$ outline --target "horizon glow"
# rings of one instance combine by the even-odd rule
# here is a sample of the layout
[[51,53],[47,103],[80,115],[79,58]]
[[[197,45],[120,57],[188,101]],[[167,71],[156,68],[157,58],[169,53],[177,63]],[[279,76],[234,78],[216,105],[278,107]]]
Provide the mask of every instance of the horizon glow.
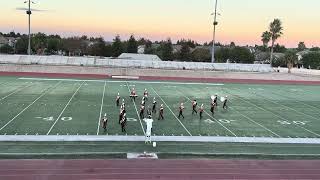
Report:
[[[213,11],[214,0],[208,0],[100,0],[34,0],[38,3],[32,6],[35,9],[43,9],[49,11],[39,12],[33,12],[32,19],[32,33],[43,32],[49,34],[58,34],[62,36],[78,36],[82,35],[95,36],[103,36],[105,40],[110,41],[118,34],[125,40],[133,33],[137,38],[144,37],[153,40],[164,40],[169,37],[174,41],[178,40],[182,38],[195,40],[201,43],[212,41],[213,17],[210,15]],[[320,13],[317,12],[320,5],[320,0],[280,0],[219,0],[218,9],[222,16],[218,16],[219,25],[217,27],[217,41],[227,45],[232,41],[239,45],[261,45],[261,33],[267,30],[269,24],[274,18],[278,18],[282,20],[284,28],[284,35],[279,39],[278,43],[291,47],[296,47],[300,41],[304,41],[308,47],[316,46],[320,46]],[[14,10],[18,7],[26,7],[22,0],[12,0],[8,1],[2,1],[0,9],[0,32],[7,32],[13,31],[23,33],[27,33],[27,15],[22,11]]]

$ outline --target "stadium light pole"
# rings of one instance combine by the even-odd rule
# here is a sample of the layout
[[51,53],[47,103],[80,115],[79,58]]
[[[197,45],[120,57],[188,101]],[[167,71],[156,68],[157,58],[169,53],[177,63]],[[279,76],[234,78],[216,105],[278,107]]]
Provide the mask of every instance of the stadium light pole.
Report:
[[215,0],[215,10],[213,14],[214,15],[214,19],[213,26],[214,26],[213,31],[213,39],[212,44],[213,42],[212,47],[212,63],[215,63],[215,44],[216,28],[217,24],[218,26],[217,17],[217,8],[218,0]]
[[32,15],[31,7],[31,3],[35,4],[33,1],[29,0],[24,2],[24,3],[28,3],[28,8],[26,12],[26,13],[28,16],[28,55],[31,55],[31,13]]

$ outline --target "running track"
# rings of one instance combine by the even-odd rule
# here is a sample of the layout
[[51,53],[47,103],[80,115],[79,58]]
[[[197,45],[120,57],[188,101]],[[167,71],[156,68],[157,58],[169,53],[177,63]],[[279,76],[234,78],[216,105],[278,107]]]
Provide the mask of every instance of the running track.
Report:
[[157,179],[184,180],[193,179],[197,180],[228,179],[316,179],[320,179],[320,161],[288,161],[246,160],[0,160],[0,179],[7,180],[57,180],[89,180],[112,179]]

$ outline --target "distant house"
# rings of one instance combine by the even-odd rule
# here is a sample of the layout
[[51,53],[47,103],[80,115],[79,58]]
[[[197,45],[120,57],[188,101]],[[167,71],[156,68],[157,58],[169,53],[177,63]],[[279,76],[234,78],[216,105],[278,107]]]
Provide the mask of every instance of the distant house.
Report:
[[144,54],[145,52],[145,47],[147,46],[143,45],[139,45],[141,46],[138,46],[138,49],[137,53],[140,54]]
[[125,53],[121,54],[118,58],[119,59],[134,60],[140,60],[155,61],[162,61],[157,55],[143,54],[126,53]]
[[[192,52],[198,49],[205,49],[210,51],[211,54],[212,52],[212,46],[196,46],[195,48],[191,48],[191,52]],[[220,50],[221,47],[219,46],[215,46],[215,51],[216,53],[219,49]]]
[[162,45],[159,44],[153,43],[155,44],[152,44],[151,48],[153,49],[157,49]]
[[0,47],[5,46],[3,45],[8,45],[9,44],[9,40],[3,36],[1,34],[0,37]]
[[310,51],[309,50],[305,50],[303,51],[297,52],[296,54],[298,58],[299,63],[302,59],[303,57],[303,56],[310,53]]
[[[255,62],[253,63],[258,64],[263,64],[270,63],[270,53],[268,52],[262,52],[258,50],[254,53],[255,58]],[[283,53],[274,53],[273,56],[274,60],[278,60],[284,57],[286,55]]]
[[19,38],[11,37],[7,37],[8,43],[9,46],[14,47],[15,47],[15,45],[17,41]]
[[179,53],[181,51],[182,47],[182,45],[173,45],[173,53]]
[[251,46],[245,46],[245,48],[249,50],[251,54],[257,53],[256,52],[256,48]]

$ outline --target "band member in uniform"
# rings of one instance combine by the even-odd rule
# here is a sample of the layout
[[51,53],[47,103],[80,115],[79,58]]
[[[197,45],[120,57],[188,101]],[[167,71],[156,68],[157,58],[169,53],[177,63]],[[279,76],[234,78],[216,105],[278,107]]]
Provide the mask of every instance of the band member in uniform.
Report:
[[122,130],[122,132],[126,132],[126,127],[127,119],[126,114],[123,114],[122,120],[120,122]]
[[228,98],[228,96],[226,96],[223,102],[223,109],[227,110],[226,109],[228,108],[227,104]]
[[155,96],[153,99],[153,104],[152,111],[155,115],[156,111],[156,107],[157,103]]
[[123,99],[122,98],[122,103],[120,109],[121,109],[125,110],[126,106],[125,104],[125,100]]
[[108,115],[104,114],[104,116],[101,120],[102,126],[105,132],[107,130],[107,126],[108,118],[106,116]]
[[150,106],[148,106],[147,111],[147,116],[148,118],[152,118],[152,112]]
[[141,119],[144,119],[144,114],[145,106],[143,105],[141,105],[140,110],[140,114],[139,115]]
[[216,105],[212,99],[211,104],[211,108],[210,110],[212,114],[213,116],[215,112],[214,113],[215,109],[215,107]]
[[148,101],[148,92],[146,88],[144,91],[145,102],[146,101]]
[[119,118],[119,125],[122,119],[124,114],[125,114],[125,110],[124,109],[120,109]]
[[144,106],[145,106],[146,100],[145,96],[144,98],[143,96],[141,104]]
[[184,105],[182,102],[179,107],[179,114],[178,116],[179,120],[182,115],[183,119],[184,119],[183,111],[184,109]]
[[164,115],[164,111],[163,104],[161,104],[159,111],[159,116],[158,120],[161,120],[159,119],[164,120],[164,116],[162,115]]
[[201,121],[203,117],[204,108],[204,104],[202,104],[199,110],[200,118]]
[[192,102],[192,116],[195,112],[197,115],[197,109],[196,111],[197,105],[197,101],[195,100],[193,101]]
[[213,99],[215,106],[218,106],[217,101],[218,103],[218,96],[216,94],[214,97],[214,101]]
[[116,99],[116,104],[118,108],[120,105],[120,98],[121,98],[119,93],[118,92]]
[[135,100],[137,96],[135,89],[136,88],[132,88],[130,96],[135,102]]

